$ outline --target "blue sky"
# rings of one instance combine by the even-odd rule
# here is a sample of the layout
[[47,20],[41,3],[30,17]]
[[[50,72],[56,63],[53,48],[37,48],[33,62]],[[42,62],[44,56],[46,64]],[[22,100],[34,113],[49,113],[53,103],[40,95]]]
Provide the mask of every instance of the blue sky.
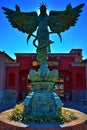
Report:
[[[13,58],[15,58],[14,52],[15,53],[34,53],[36,52],[36,48],[32,45],[33,38],[31,38],[28,44],[28,46],[26,42],[27,34],[25,34],[12,27],[8,21],[4,12],[1,8],[2,6],[5,7],[15,10],[15,6],[16,4],[19,5],[22,12],[30,12],[34,11],[38,12],[40,3],[43,2],[40,0],[3,0],[1,1],[0,2],[0,51],[4,51],[8,54]],[[44,3],[46,3],[48,8],[48,12],[52,10],[61,11],[61,10],[65,10],[67,4],[68,5],[70,2],[73,8],[74,7],[82,3],[85,3],[85,6],[83,7],[83,11],[80,16],[76,24],[76,26],[72,27],[68,30],[62,33],[61,32],[62,38],[62,43],[60,43],[60,40],[57,34],[51,34],[50,37],[51,40],[55,42],[52,44],[51,45],[51,52],[56,53],[69,53],[71,49],[82,49],[83,51],[83,59],[86,59],[87,57],[87,2],[86,2],[87,0],[43,0]]]

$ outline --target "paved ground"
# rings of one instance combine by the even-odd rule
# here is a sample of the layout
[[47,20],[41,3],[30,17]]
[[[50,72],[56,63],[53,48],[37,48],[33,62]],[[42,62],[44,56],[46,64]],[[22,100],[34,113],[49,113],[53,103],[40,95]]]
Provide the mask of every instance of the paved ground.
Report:
[[0,112],[13,108],[15,105],[16,104],[0,104]]
[[[86,114],[87,114],[87,103],[83,104],[80,102],[75,102],[71,101],[73,102],[69,101],[65,102],[67,101],[63,101],[64,105],[64,107],[75,109],[80,111]],[[15,105],[16,104],[0,104],[0,112],[13,108]]]
[[64,100],[64,105],[65,107],[75,109],[80,111],[86,114],[87,114],[87,102],[83,104],[80,102],[76,102],[74,101],[70,102],[72,101],[65,102]]

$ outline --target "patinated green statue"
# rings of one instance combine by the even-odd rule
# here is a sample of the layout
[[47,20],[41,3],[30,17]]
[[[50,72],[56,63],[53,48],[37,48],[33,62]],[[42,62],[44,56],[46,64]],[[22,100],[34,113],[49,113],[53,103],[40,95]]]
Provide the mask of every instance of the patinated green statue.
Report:
[[[56,33],[57,33],[60,38],[60,41],[62,41],[62,38],[60,33],[65,31],[69,29],[72,26],[74,26],[80,14],[81,10],[84,5],[85,4],[81,4],[74,8],[72,8],[71,4],[68,4],[65,11],[50,11],[49,15],[47,14],[46,9],[47,9],[46,5],[42,3],[40,6],[40,15],[38,16],[39,15],[35,12],[31,12],[25,13],[20,10],[19,6],[16,5],[16,10],[14,11],[10,9],[3,7],[2,8],[5,12],[9,21],[13,27],[18,29],[18,30],[28,34],[27,41],[27,43],[31,36],[35,37],[35,40],[34,38],[33,43],[36,48],[37,54],[36,58],[39,63],[40,63],[40,69],[39,67],[38,71],[32,70],[30,70],[29,75],[31,79],[33,82],[33,92],[26,97],[23,103],[23,104],[27,106],[26,113],[26,115],[41,116],[43,115],[48,116],[56,117],[61,115],[61,109],[63,105],[63,104],[59,97],[53,91],[53,87],[54,83],[58,78],[58,70],[54,70],[50,71],[48,68],[47,63],[47,56],[49,52],[50,54],[50,44],[54,42],[49,39],[49,34]],[[36,31],[37,34],[35,35],[32,33]],[[48,28],[48,26],[50,28],[50,32]],[[36,45],[36,40],[38,41]]]
[[[69,29],[70,27],[75,25],[78,18],[82,10],[81,10],[84,5],[85,4],[81,4],[77,6],[74,8],[72,8],[71,4],[69,4],[67,5],[65,10],[63,11],[50,11],[48,16],[46,10],[47,8],[45,4],[42,3],[40,7],[40,15],[38,16],[37,12],[21,12],[21,11],[18,5],[15,6],[16,10],[14,11],[10,9],[3,7],[2,8],[5,12],[10,23],[11,23],[12,27],[17,28],[18,30],[28,34],[27,41],[27,43],[31,36],[34,36],[35,38],[33,42],[34,45],[37,49],[37,59],[40,64],[43,64],[44,61],[44,64],[47,60],[47,55],[50,51],[50,44],[54,42],[49,39],[49,34],[53,33],[57,33],[59,35],[61,42],[62,40],[60,33],[65,31]],[[36,37],[33,33],[35,31],[37,31]],[[51,32],[49,32],[48,27],[49,25]],[[36,40],[38,40],[38,44],[36,46]]]

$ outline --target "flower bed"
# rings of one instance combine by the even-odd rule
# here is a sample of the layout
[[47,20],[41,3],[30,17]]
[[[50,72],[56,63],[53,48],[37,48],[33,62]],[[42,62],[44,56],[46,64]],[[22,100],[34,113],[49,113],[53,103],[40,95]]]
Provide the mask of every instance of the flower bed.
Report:
[[70,121],[78,119],[78,117],[75,111],[74,113],[73,111],[66,108],[62,107],[61,114],[60,118],[59,116],[57,117],[56,115],[56,117],[44,115],[37,117],[39,116],[35,116],[27,115],[25,112],[26,106],[23,104],[19,104],[17,105],[16,105],[10,114],[10,119],[17,121],[26,122],[30,122],[43,123],[47,123],[51,122],[49,123],[62,122],[70,122]]
[[67,123],[60,122],[58,123],[59,122],[53,123],[42,123],[44,124],[40,123],[42,124],[36,123],[23,123],[15,121],[13,121],[9,120],[9,114],[10,114],[12,110],[9,110],[1,113],[0,116],[0,130],[35,130],[33,129],[42,130],[44,128],[46,130],[50,130],[48,129],[52,130],[56,130],[54,129],[59,130],[87,130],[87,115],[79,111],[70,109],[68,110],[75,112],[79,118],[77,120],[73,120]]

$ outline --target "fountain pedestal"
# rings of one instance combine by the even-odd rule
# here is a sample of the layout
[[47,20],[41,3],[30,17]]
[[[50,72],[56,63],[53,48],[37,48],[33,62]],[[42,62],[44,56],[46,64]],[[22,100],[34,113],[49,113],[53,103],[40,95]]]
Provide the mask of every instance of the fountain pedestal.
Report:
[[60,116],[61,114],[61,108],[63,105],[62,101],[60,99],[53,91],[54,82],[33,82],[33,88],[34,92],[28,95],[24,101],[24,103],[27,107],[26,112],[27,114],[30,113],[30,115],[37,116],[43,116],[41,115],[50,116]]

